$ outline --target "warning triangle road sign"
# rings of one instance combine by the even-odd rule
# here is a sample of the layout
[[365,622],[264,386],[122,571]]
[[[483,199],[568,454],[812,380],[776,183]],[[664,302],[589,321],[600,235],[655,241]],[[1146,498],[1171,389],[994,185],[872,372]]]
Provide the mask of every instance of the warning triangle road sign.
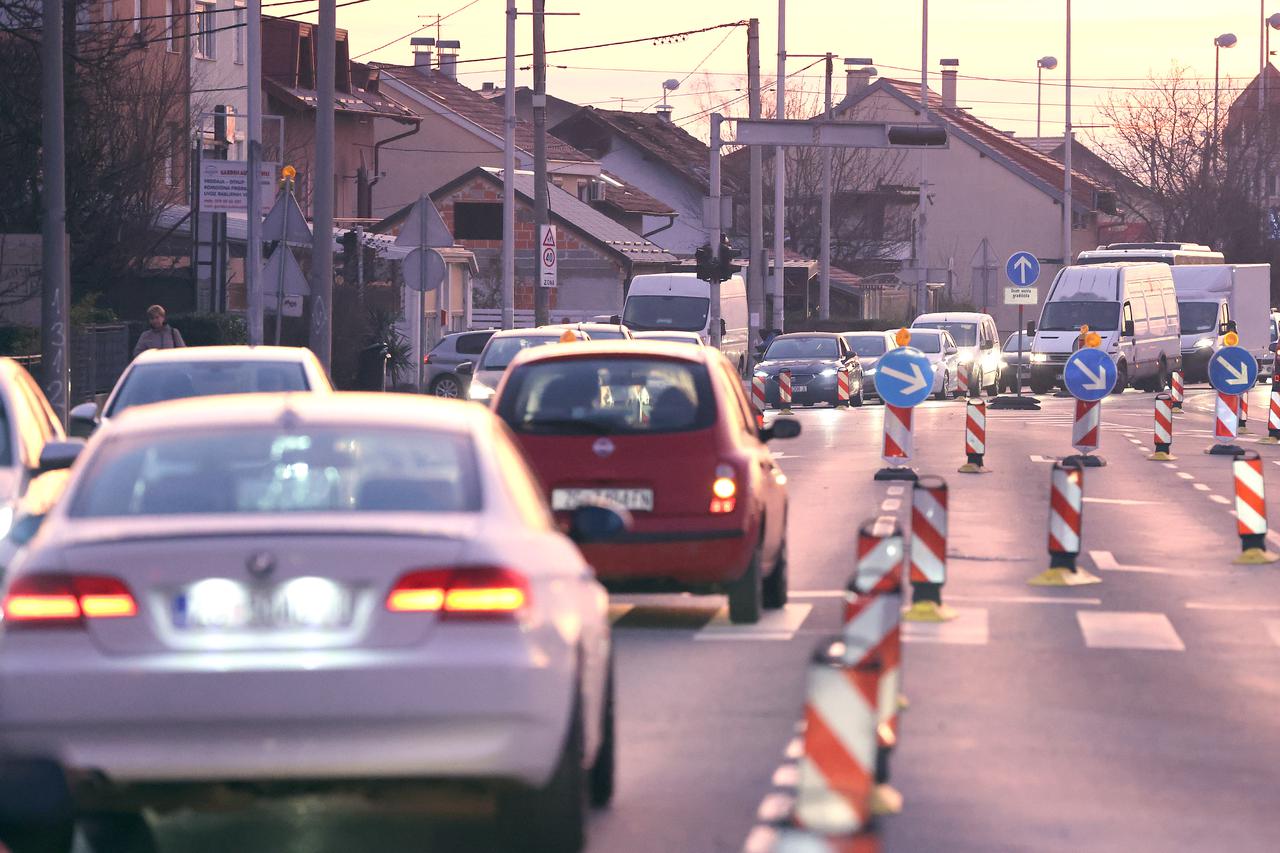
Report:
[[309,246],[312,241],[312,232],[295,198],[292,193],[281,193],[263,223],[263,241],[282,241],[291,245]]
[[543,247],[552,248],[556,248],[556,235],[554,226],[545,226],[543,235],[542,244]]
[[264,294],[276,295],[281,289],[281,265],[283,262],[283,292],[287,295],[308,296],[310,291],[309,284],[291,250],[284,246],[277,246],[263,267],[260,280]]
[[[423,246],[431,248],[451,248],[454,244],[454,240],[440,214],[428,197],[423,196],[412,207],[394,243],[399,246]],[[424,236],[424,217],[425,219],[425,241]]]

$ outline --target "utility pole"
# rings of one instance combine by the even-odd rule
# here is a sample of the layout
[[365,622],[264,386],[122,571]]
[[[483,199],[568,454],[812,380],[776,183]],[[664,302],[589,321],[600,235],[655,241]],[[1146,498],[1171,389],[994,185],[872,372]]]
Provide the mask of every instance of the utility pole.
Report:
[[[761,341],[760,333],[761,325],[764,320],[767,255],[763,235],[763,221],[762,150],[760,146],[749,146],[749,196],[750,260],[748,268],[748,335],[747,358],[748,365],[754,365],[755,346]],[[754,120],[762,117],[759,19],[751,18],[748,24],[748,85],[749,117]]]
[[515,0],[507,0],[505,90],[504,99],[504,138],[502,252],[502,282],[501,293],[502,329],[514,329],[515,271],[515,156],[514,133],[516,124],[515,101],[515,50],[517,14]]
[[336,0],[320,0],[318,22],[317,71],[316,161],[312,188],[313,210],[313,230],[310,347],[327,372],[331,372],[332,337],[334,179],[336,44]]
[[43,2],[41,54],[42,76],[42,173],[41,196],[43,212],[42,235],[41,369],[42,387],[60,422],[65,426],[67,422],[69,399],[68,327],[69,315],[66,220],[65,151],[63,56],[64,23],[62,2],[49,2]]
[[[928,309],[928,268],[927,229],[928,185],[926,167],[926,153],[922,150],[920,156],[920,179],[917,224],[917,260],[920,276],[917,286],[916,299],[916,314],[925,313]],[[928,90],[928,0],[923,0],[922,13],[920,104],[923,124],[929,123]]]
[[[782,146],[774,146],[774,272],[773,291],[774,295],[772,328],[780,333],[784,330],[785,318],[785,215],[786,149]],[[786,61],[785,34],[786,0],[778,0],[778,40],[776,92],[776,119],[786,118],[785,96]]]
[[261,27],[261,0],[249,0],[247,12],[247,101],[248,123],[247,179],[247,229],[244,271],[246,287],[247,319],[247,340],[250,345],[262,345],[264,338],[263,286],[261,280],[262,256],[262,231],[260,174],[262,162],[262,120]]
[[[822,150],[822,190],[821,207],[819,316],[821,320],[830,320],[830,290],[832,183],[833,149],[825,146]],[[825,120],[829,122],[833,119],[832,79],[833,75],[833,54],[827,53],[825,59],[825,88],[824,92]]]
[[1063,267],[1070,265],[1072,260],[1072,156],[1073,142],[1071,84],[1072,57],[1071,52],[1071,0],[1066,0],[1066,20],[1065,91],[1064,148],[1064,173],[1062,241]]
[[[533,0],[533,77],[534,89],[532,99],[534,130],[534,198],[536,225],[535,234],[541,234],[540,227],[549,224],[547,175],[546,102],[545,0]],[[534,284],[534,297],[535,327],[549,324],[549,289],[542,286],[542,275],[536,274]],[[514,102],[514,91],[508,91],[503,101]],[[541,246],[535,246],[534,258],[540,258]]]
[[[718,260],[721,256],[722,223],[721,218],[722,209],[721,204],[722,186],[721,175],[721,128],[724,116],[714,112],[710,117],[710,156],[709,171],[712,221],[708,241],[713,257]],[[722,343],[721,320],[721,282],[714,276],[709,287],[709,315],[710,343],[713,348],[719,349]]]

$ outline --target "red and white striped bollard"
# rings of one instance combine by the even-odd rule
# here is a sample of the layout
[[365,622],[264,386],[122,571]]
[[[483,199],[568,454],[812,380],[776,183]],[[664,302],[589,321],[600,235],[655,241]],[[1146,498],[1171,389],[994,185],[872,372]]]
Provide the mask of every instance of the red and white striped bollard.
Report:
[[911,536],[909,576],[912,592],[912,604],[903,617],[907,621],[930,622],[951,621],[959,614],[942,603],[942,592],[946,579],[946,553],[948,522],[948,486],[942,478],[931,476],[922,478],[914,484],[912,492]]
[[1091,455],[1098,450],[1100,443],[1100,429],[1101,401],[1076,400],[1072,434],[1072,444],[1078,454],[1069,458],[1084,467],[1104,467],[1106,463],[1102,457]]
[[1155,396],[1153,441],[1155,450],[1148,458],[1153,461],[1172,461],[1176,458],[1171,455],[1171,446],[1173,434],[1172,399],[1171,395],[1167,393],[1160,393]]
[[875,480],[916,480],[918,475],[908,466],[913,454],[913,409],[908,407],[898,407],[886,403],[882,408],[884,417],[882,458],[888,467],[882,469],[874,476]]
[[850,378],[847,370],[842,368],[837,371],[837,407],[849,407],[851,394],[850,389]]
[[1237,456],[1245,451],[1232,443],[1237,436],[1239,412],[1239,395],[1217,392],[1215,411],[1214,444],[1206,452],[1212,455],[1224,455]]
[[1265,485],[1262,460],[1256,451],[1244,451],[1233,463],[1237,528],[1241,541],[1242,554],[1233,562],[1238,564],[1257,565],[1276,562],[1280,556],[1266,551],[1266,542],[1268,526],[1265,502]]
[[1239,415],[1238,434],[1249,432],[1247,425],[1248,421],[1249,394],[1247,391],[1239,395]]
[[767,408],[766,385],[766,377],[761,375],[754,375],[752,379],[752,400],[754,409],[758,417],[762,417]]
[[778,374],[778,379],[780,403],[780,411],[784,414],[792,414],[792,377],[791,370],[787,368],[782,368]]
[[1182,370],[1176,370],[1171,373],[1170,393],[1172,400],[1172,410],[1175,412],[1182,412],[1183,404],[1185,398],[1184,391],[1184,379]]
[[1055,461],[1051,474],[1051,487],[1048,538],[1049,568],[1029,581],[1033,586],[1073,586],[1100,583],[1101,579],[1077,566],[1077,558],[1081,549],[1084,469],[1078,466]]
[[966,463],[958,469],[958,473],[988,473],[984,466],[986,418],[986,402],[981,399],[968,399],[966,407],[965,445]]
[[1280,372],[1273,377],[1269,396],[1268,429],[1268,435],[1258,441],[1259,443],[1268,444],[1275,444],[1280,443]]

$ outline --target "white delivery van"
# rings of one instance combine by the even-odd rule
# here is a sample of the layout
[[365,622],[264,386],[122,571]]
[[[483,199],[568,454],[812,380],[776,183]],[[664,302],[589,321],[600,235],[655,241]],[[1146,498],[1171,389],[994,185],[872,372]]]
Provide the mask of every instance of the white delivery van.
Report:
[[1117,394],[1130,384],[1150,391],[1165,387],[1169,372],[1181,366],[1178,302],[1169,265],[1161,263],[1115,263],[1066,267],[1056,275],[1044,304],[1032,344],[1031,381],[1033,392],[1043,394],[1062,384],[1062,370],[1068,358],[1075,351],[1082,324],[1102,337],[1101,347],[1116,361],[1118,373],[1115,389]]
[[[622,323],[634,331],[685,331],[698,333],[705,344],[710,344],[710,284],[697,278],[694,273],[667,273],[634,276],[629,287],[622,316]],[[720,284],[720,310],[722,323],[721,350],[741,370],[745,369],[748,338],[748,319],[745,281],[739,274]]]
[[972,312],[943,312],[919,315],[912,324],[912,328],[944,329],[950,332],[958,348],[957,360],[959,364],[977,366],[973,374],[978,378],[978,385],[993,396],[999,393],[999,383],[1003,360],[997,327],[992,315]]
[[1262,363],[1269,351],[1270,341],[1270,266],[1266,264],[1219,264],[1215,265],[1171,267],[1179,308],[1183,367],[1188,381],[1206,381],[1209,359],[1221,343],[1220,326],[1233,321],[1241,345]]

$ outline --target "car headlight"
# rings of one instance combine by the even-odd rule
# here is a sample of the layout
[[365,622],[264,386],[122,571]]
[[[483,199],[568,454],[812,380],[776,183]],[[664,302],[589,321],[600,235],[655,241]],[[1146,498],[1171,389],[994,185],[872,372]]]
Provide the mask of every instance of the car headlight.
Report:
[[1194,343],[1194,348],[1198,350],[1212,347],[1214,344],[1214,338],[1201,338]]
[[494,389],[480,381],[473,379],[470,385],[469,392],[469,398],[474,401],[488,402],[494,395]]
[[828,368],[821,371],[820,376],[825,377],[833,377],[837,374],[837,370],[832,368]]
[[1048,355],[1044,353],[1032,353],[1030,356],[1030,362],[1034,364],[1040,364],[1048,362]]
[[753,374],[755,378],[767,379],[771,377],[769,373],[757,370]]
[[974,354],[970,351],[965,350],[958,353],[956,357],[959,362],[964,363],[972,363],[975,359]]

